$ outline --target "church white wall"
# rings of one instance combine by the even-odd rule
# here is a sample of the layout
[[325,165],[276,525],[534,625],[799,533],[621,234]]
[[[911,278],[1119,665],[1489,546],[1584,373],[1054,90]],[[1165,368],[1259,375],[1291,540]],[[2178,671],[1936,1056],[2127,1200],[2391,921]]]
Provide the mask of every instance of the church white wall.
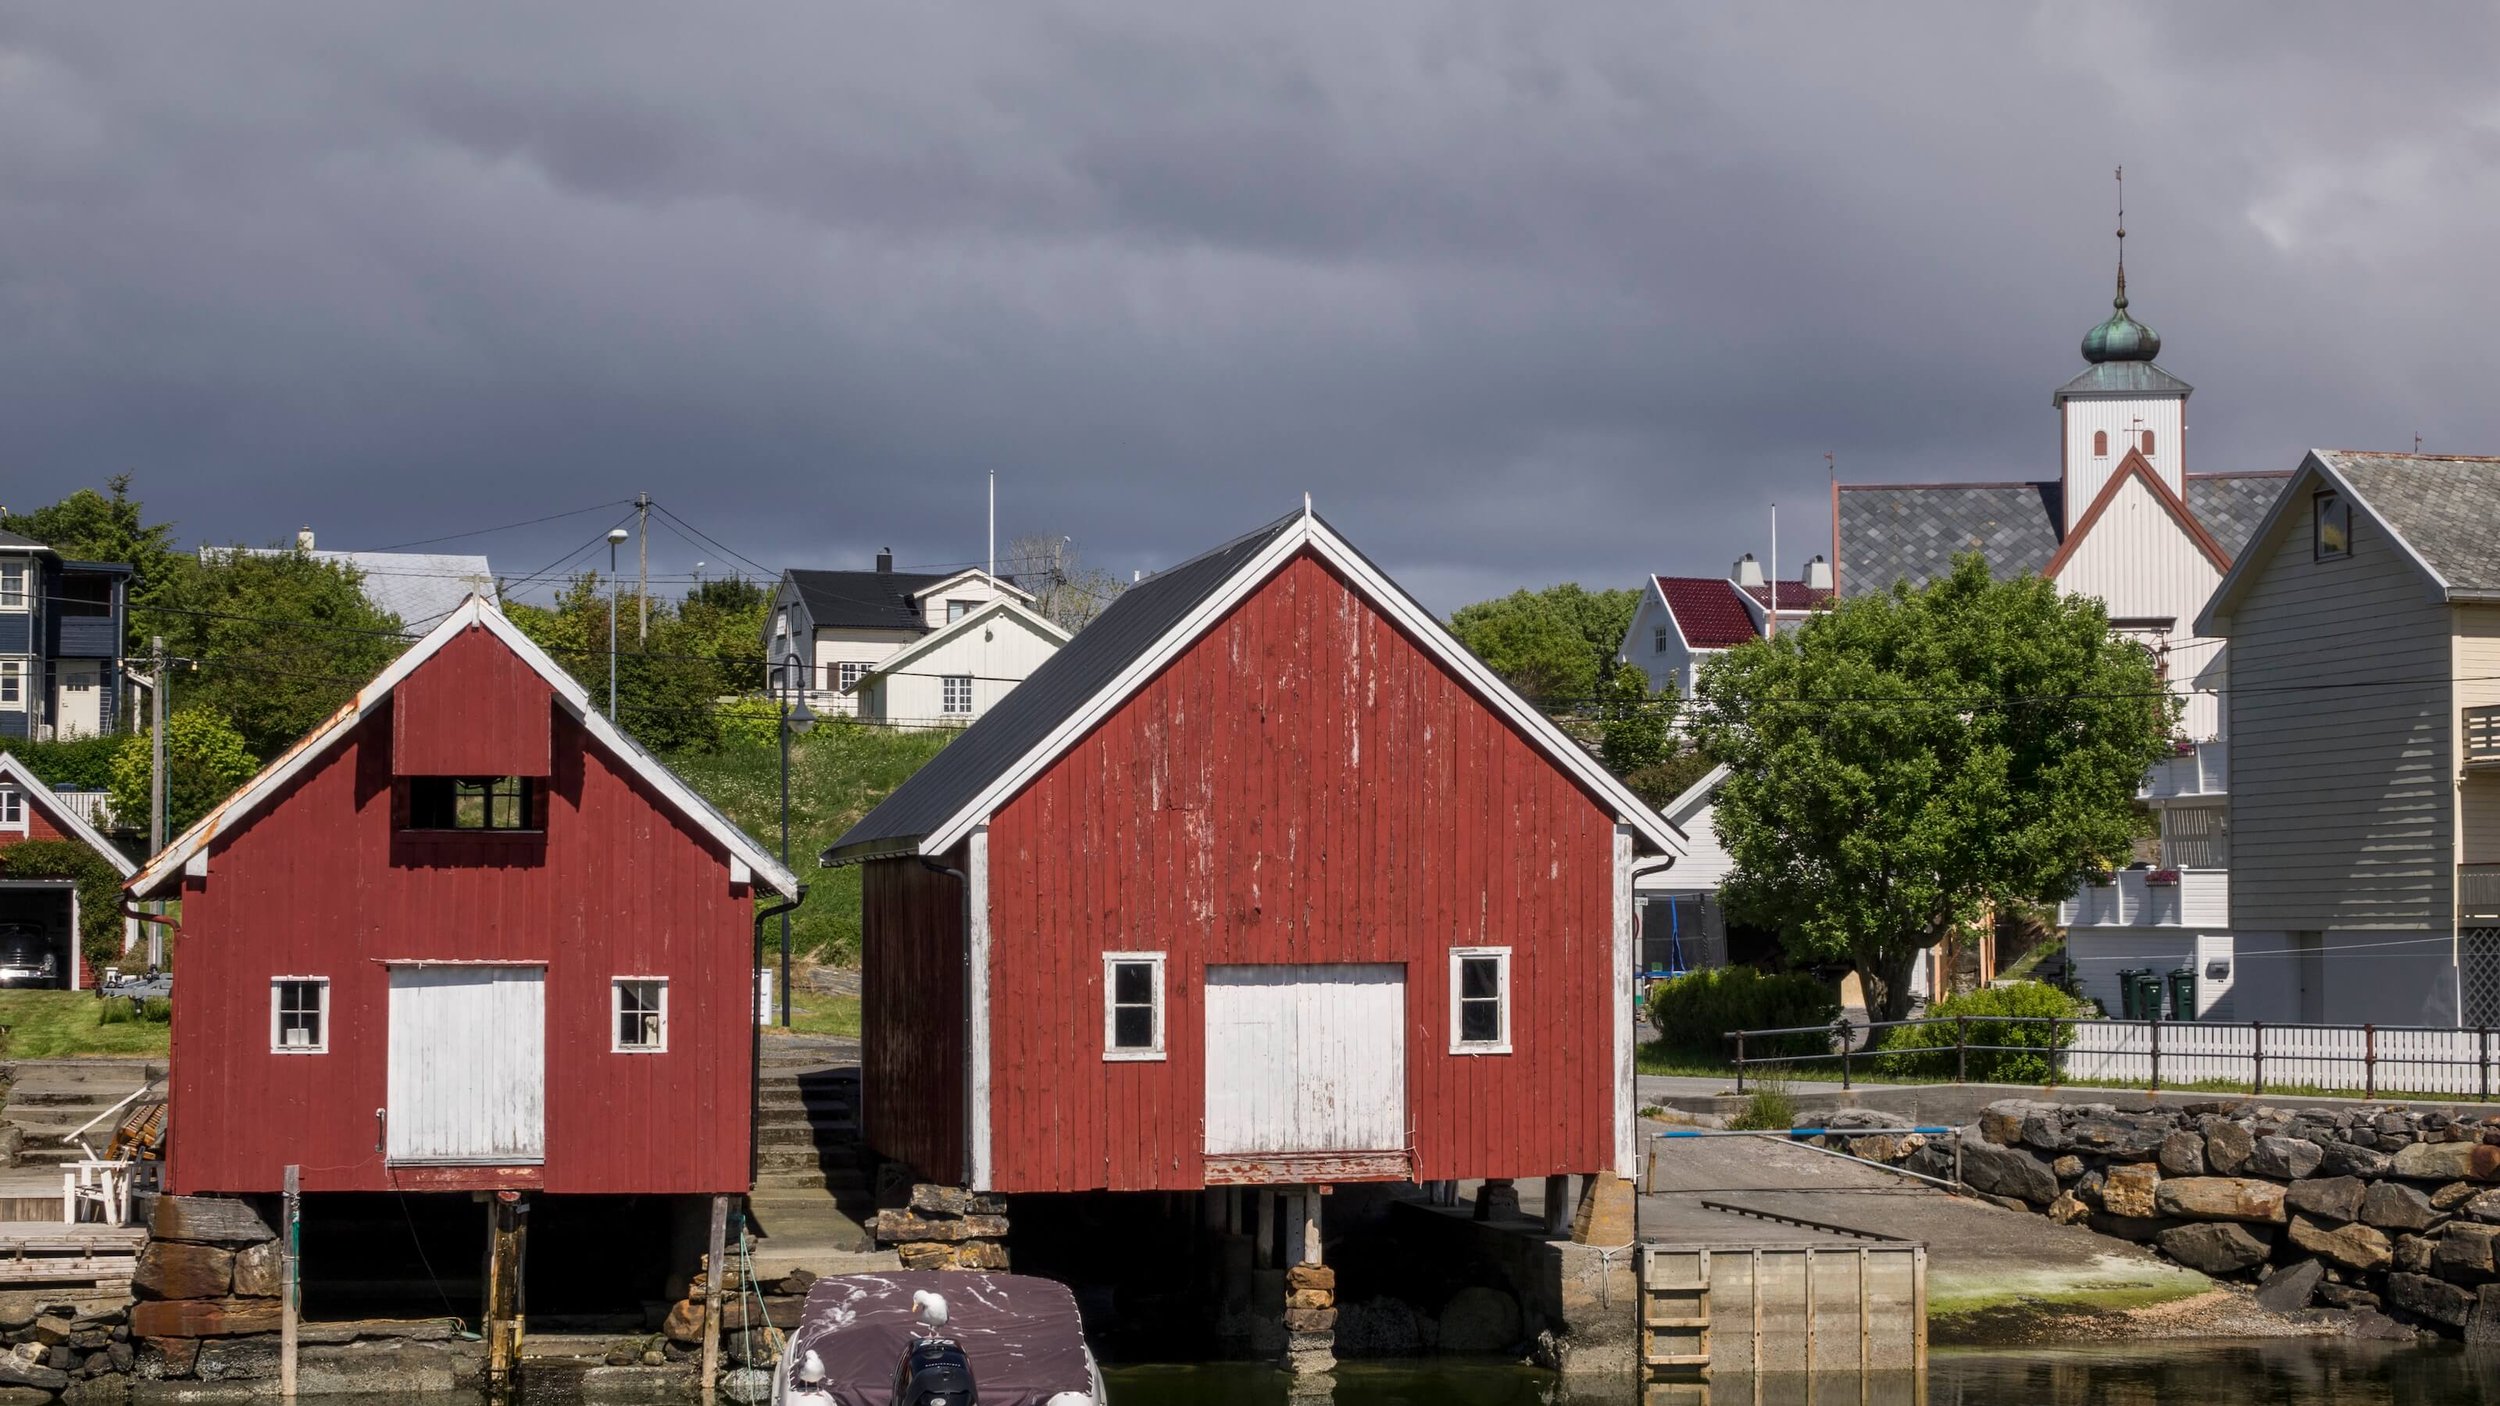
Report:
[[[2175,491],[2182,491],[2184,459],[2184,398],[2166,397],[2135,399],[2071,399],[2063,403],[2067,488],[2064,509],[2069,530],[2083,516],[2141,431],[2153,430],[2155,450],[2145,457],[2158,476]],[[2102,430],[2108,434],[2108,453],[2093,454],[2093,432]]]

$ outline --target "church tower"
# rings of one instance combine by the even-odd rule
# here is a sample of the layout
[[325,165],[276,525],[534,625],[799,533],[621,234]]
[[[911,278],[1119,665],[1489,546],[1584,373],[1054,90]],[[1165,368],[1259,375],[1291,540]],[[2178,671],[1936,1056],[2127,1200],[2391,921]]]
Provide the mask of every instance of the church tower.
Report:
[[2119,253],[2113,314],[2085,334],[2081,351],[2089,367],[2057,390],[2052,400],[2061,417],[2064,532],[2072,530],[2131,448],[2140,453],[2160,479],[2184,498],[2184,406],[2193,388],[2153,363],[2161,345],[2158,333],[2130,316],[2123,256],[2125,234],[2122,203],[2118,233]]

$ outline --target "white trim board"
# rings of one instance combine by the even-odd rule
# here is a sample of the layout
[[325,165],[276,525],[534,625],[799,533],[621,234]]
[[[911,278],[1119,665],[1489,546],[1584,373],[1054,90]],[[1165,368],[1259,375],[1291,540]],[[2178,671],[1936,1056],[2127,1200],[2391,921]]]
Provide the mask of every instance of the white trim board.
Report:
[[350,734],[409,675],[469,627],[485,628],[550,685],[560,706],[633,773],[722,846],[731,861],[743,860],[758,883],[789,899],[797,896],[798,880],[761,843],[748,836],[593,707],[588,692],[504,616],[497,606],[473,594],[381,672],[353,698],[160,852],[124,886],[136,898],[154,897],[180,873],[206,876],[210,841],[272,799],[294,778]]
[[10,783],[26,797],[30,805],[40,806],[59,828],[99,853],[127,880],[138,867],[104,836],[62,802],[51,787],[36,777],[14,753],[0,752],[0,782]]

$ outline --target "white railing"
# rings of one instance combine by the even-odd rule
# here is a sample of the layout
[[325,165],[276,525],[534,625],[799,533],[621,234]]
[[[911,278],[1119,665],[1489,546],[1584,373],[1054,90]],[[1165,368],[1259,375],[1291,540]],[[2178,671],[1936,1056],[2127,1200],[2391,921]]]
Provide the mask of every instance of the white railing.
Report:
[[2059,925],[2066,927],[2150,927],[2225,928],[2229,922],[2229,870],[2205,869],[2156,871],[2129,869],[2112,874],[2108,883],[2085,882],[2059,907]]
[[2192,753],[2174,756],[2156,764],[2148,770],[2139,788],[2139,799],[2150,801],[2220,797],[2228,792],[2228,744],[2225,740],[2216,739],[2195,744]]
[[109,793],[101,790],[57,789],[53,793],[68,810],[90,825],[102,829],[110,829],[112,821]]
[[2201,1023],[2103,1020],[2076,1023],[2071,1044],[2059,1054],[2063,1082],[2175,1086],[2208,1083],[2255,1089],[2294,1088],[2379,1094],[2409,1093],[2487,1097],[2500,1083],[2493,1031],[2396,1027]]

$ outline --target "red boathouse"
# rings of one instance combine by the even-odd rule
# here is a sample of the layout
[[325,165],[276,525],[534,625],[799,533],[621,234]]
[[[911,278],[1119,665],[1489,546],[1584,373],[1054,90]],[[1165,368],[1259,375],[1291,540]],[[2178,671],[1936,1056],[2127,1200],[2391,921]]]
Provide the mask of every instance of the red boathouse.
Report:
[[[75,846],[90,852],[124,880],[135,870],[134,862],[13,754],[0,753],[0,986],[83,989],[95,983],[99,961],[115,960],[114,933],[121,951],[128,951],[135,934],[135,922],[88,912],[96,894],[81,895],[75,870],[94,866],[67,860],[71,851],[54,846]],[[99,934],[94,945],[81,940],[88,931]],[[50,852],[39,858],[37,849],[18,849],[31,844]]]
[[1634,876],[1682,854],[1682,837],[1457,643],[1438,621],[1307,509],[1141,582],[822,855],[826,864],[864,864],[864,1103],[869,1144],[926,1177],[999,1192],[1159,1191],[1628,1173],[1633,1163]]

